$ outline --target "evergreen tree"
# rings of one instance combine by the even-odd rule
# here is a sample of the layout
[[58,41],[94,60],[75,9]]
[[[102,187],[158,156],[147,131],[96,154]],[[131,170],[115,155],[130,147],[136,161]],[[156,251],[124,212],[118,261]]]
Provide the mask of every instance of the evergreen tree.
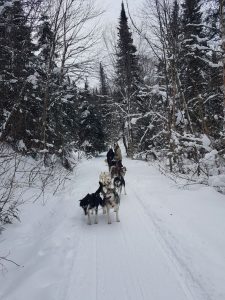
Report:
[[38,52],[36,69],[38,73],[38,97],[40,106],[39,113],[39,130],[38,135],[35,140],[39,151],[44,149],[46,151],[53,152],[57,151],[61,149],[61,145],[55,145],[56,137],[61,134],[56,131],[55,124],[58,124],[54,119],[59,117],[58,112],[55,105],[55,100],[59,97],[58,93],[59,93],[58,77],[54,70],[56,67],[55,58],[56,60],[56,55],[52,51],[53,37],[53,33],[51,30],[49,21],[48,16],[44,15],[41,17],[36,38],[37,38],[37,48]]
[[176,42],[176,45],[179,39],[179,36],[181,32],[180,23],[181,19],[180,18],[180,8],[177,0],[174,0],[173,6],[172,8],[172,12],[170,18],[170,30],[171,30],[174,43]]
[[33,56],[34,47],[31,40],[31,30],[27,23],[27,19],[24,12],[22,1],[16,0],[18,1],[1,1],[0,6],[0,41],[1,45],[0,58],[0,73],[1,77],[0,84],[0,107],[1,119],[0,123],[2,127],[1,139],[5,141],[8,140],[14,145],[16,145],[18,141],[22,140],[28,145],[30,138],[29,127],[32,126],[33,118],[30,103],[35,100],[32,98],[33,86],[35,85],[33,78],[34,70],[32,64],[34,61],[34,54]]
[[[77,98],[77,88],[75,84],[71,82],[70,78],[65,76],[62,78],[58,71],[57,64],[57,56],[53,51],[54,36],[47,16],[42,16],[37,35],[38,41],[38,71],[39,97],[41,105],[39,139],[35,140],[39,142],[39,148],[40,150],[44,149],[45,162],[47,159],[47,153],[52,154],[56,154],[62,158],[62,163],[68,167],[68,163],[66,159],[66,155],[69,155],[69,151],[71,143],[76,140],[78,136],[76,122],[77,117],[75,109]],[[46,122],[44,126],[44,118]],[[43,136],[43,131],[44,133],[44,139]]]
[[118,44],[117,48],[118,50],[117,54],[116,73],[117,74],[116,81],[116,85],[120,92],[127,97],[130,97],[132,93],[136,90],[138,85],[140,81],[140,72],[138,64],[138,59],[136,54],[137,50],[133,43],[132,35],[128,26],[128,20],[125,11],[123,1],[122,4],[121,11],[118,30]]
[[221,87],[223,84],[223,82],[222,54],[219,50],[221,42],[220,31],[220,23],[219,6],[219,2],[215,0],[209,0],[205,9],[205,18],[204,22],[207,26],[206,27],[206,33],[208,38],[208,42],[211,51],[208,53],[206,62],[207,66],[207,83],[205,100],[206,120],[209,135],[217,140],[215,142],[218,148],[219,143],[223,147],[219,141],[221,137],[221,133],[223,130],[223,93]]
[[137,50],[133,43],[132,35],[129,28],[128,23],[127,17],[125,11],[123,1],[122,4],[121,11],[118,30],[117,60],[116,65],[116,100],[122,105],[120,113],[121,117],[121,131],[123,131],[123,138],[125,147],[129,155],[133,156],[134,139],[131,122],[132,114],[138,113],[137,99],[137,95],[139,87],[140,81],[140,70],[138,62],[138,58],[136,54]]
[[85,152],[93,155],[104,150],[105,150],[105,132],[103,128],[101,110],[97,96],[90,93],[87,80],[86,78],[84,90],[79,92],[78,101],[79,106],[77,107],[78,125],[79,147],[85,151]]
[[169,116],[172,130],[178,132],[181,134],[191,129],[189,117],[189,113],[188,108],[186,104],[186,94],[184,94],[184,87],[182,84],[182,73],[184,61],[184,52],[181,46],[183,41],[184,35],[182,32],[182,22],[180,10],[180,6],[177,0],[175,0],[172,7],[172,11],[170,15],[170,20],[169,24],[168,33],[169,55],[168,53],[169,61],[169,67],[170,87],[171,85],[170,94],[171,100],[170,111]]
[[209,49],[207,46],[205,33],[203,29],[203,24],[201,8],[201,0],[185,0],[183,4],[182,27],[183,40],[182,43],[182,54],[183,62],[181,71],[182,75],[182,82],[184,89],[185,97],[187,100],[192,122],[195,131],[202,132],[202,133],[206,131],[204,102],[204,94],[206,86],[205,82],[206,78],[206,65],[205,63],[206,53]]
[[99,74],[100,81],[99,88],[99,92],[95,93],[96,101],[97,106],[99,107],[98,114],[102,124],[104,130],[106,142],[111,143],[113,143],[112,142],[114,138],[114,130],[113,121],[114,107],[112,103],[112,99],[110,95],[109,94],[109,88],[107,84],[106,74],[102,65],[102,63],[100,63]]

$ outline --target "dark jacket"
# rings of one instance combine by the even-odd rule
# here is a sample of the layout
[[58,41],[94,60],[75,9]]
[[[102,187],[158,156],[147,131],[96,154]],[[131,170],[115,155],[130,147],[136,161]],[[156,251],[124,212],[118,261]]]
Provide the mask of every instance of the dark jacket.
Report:
[[114,158],[114,151],[110,148],[108,152],[107,153],[107,160],[108,164],[110,164]]

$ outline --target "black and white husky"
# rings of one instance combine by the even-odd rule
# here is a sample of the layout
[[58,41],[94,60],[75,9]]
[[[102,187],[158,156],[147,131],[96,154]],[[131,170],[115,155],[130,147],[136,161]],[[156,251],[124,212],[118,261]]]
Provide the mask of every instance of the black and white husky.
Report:
[[98,222],[98,209],[99,205],[102,206],[104,206],[103,200],[100,195],[100,193],[102,190],[102,183],[99,182],[99,187],[95,193],[90,194],[88,193],[83,199],[79,200],[80,202],[80,206],[83,208],[85,215],[88,215],[88,224],[91,225],[91,219],[90,215],[93,211],[94,209],[95,213],[95,224],[99,223]]
[[115,190],[119,193],[117,194],[121,195],[122,189],[123,187],[124,191],[125,196],[126,195],[125,182],[124,177],[121,175],[119,175],[115,177],[113,181],[113,183]]
[[[100,205],[103,209],[103,213],[108,215],[107,216],[108,224],[111,224],[110,211],[111,208],[113,208],[115,213],[116,213],[116,222],[120,222],[118,213],[119,211],[120,198],[118,194],[115,190],[114,188],[110,188],[110,187],[105,188],[102,183],[103,182],[99,182],[99,186],[98,190],[94,193],[90,194],[87,194],[84,198],[80,200],[80,206],[83,208],[85,215],[89,216],[88,217],[88,224],[91,225],[91,214],[94,209],[95,213],[95,224],[99,223],[98,222],[98,208]],[[103,199],[100,195],[100,192],[103,196]]]

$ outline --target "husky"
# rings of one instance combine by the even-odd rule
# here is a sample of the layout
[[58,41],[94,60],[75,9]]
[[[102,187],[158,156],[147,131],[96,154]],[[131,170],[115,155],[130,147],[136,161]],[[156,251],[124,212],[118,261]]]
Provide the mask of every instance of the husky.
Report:
[[98,222],[98,208],[100,204],[103,208],[103,200],[100,195],[100,193],[102,190],[102,183],[99,182],[99,187],[95,193],[90,194],[88,193],[83,199],[79,200],[80,202],[80,206],[83,208],[85,216],[86,215],[88,215],[88,224],[91,225],[91,219],[90,215],[93,210],[95,211],[95,224],[99,223]]
[[120,195],[121,195],[122,189],[123,187],[124,191],[125,196],[126,195],[125,182],[124,177],[121,175],[117,176],[116,176],[113,181],[113,185],[115,189],[118,193]]
[[106,208],[108,224],[111,224],[110,211],[110,209],[114,209],[114,211],[116,214],[116,221],[119,222],[120,222],[119,216],[119,212],[120,198],[118,194],[115,190],[114,188],[108,188],[106,192],[104,194],[103,200],[103,204],[104,208]]
[[112,182],[111,177],[109,172],[101,172],[99,177],[99,181],[102,183],[103,187],[107,188],[111,187]]

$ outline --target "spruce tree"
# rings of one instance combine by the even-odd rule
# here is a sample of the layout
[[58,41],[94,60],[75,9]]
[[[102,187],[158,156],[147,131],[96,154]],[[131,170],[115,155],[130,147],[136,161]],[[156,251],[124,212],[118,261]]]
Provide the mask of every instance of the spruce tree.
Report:
[[0,83],[1,121],[2,128],[1,139],[5,141],[10,141],[14,146],[22,139],[25,144],[29,143],[30,139],[29,127],[32,125],[33,119],[30,102],[34,101],[32,94],[35,84],[33,79],[34,71],[33,65],[34,59],[33,51],[35,50],[31,40],[31,29],[27,24],[27,19],[24,10],[22,1],[6,1],[2,0],[0,4],[0,41],[1,45],[0,58],[0,71],[1,79]]
[[116,83],[117,87],[122,93],[128,97],[130,97],[132,93],[136,90],[138,85],[140,81],[140,72],[138,64],[138,59],[136,54],[137,50],[133,43],[133,39],[128,24],[128,20],[125,11],[123,1],[122,4],[121,11],[118,30],[118,43],[117,47],[118,51],[117,53],[116,74]]
[[119,21],[118,34],[117,54],[116,71],[116,100],[123,106],[120,112],[121,114],[121,131],[123,131],[123,138],[125,147],[129,155],[133,156],[134,140],[133,130],[131,122],[132,114],[138,113],[137,97],[140,81],[140,70],[138,62],[137,52],[136,48],[133,43],[133,39],[128,24],[128,20],[125,11],[123,1],[122,3],[121,12]]
[[173,4],[172,11],[170,18],[170,29],[172,33],[173,40],[177,42],[179,38],[180,32],[180,8],[177,0],[175,0]]
[[204,101],[204,97],[206,74],[206,65],[204,61],[208,48],[206,42],[206,37],[203,29],[203,25],[201,7],[201,0],[185,0],[182,6],[183,7],[182,24],[183,41],[182,42],[182,56],[183,60],[181,72],[182,74],[182,81],[184,89],[185,97],[187,100],[192,122],[194,130],[197,132],[205,132],[205,120]]
[[79,147],[83,150],[88,154],[92,154],[93,155],[104,150],[105,150],[105,134],[102,120],[101,109],[97,95],[91,93],[88,84],[87,78],[85,82],[84,90],[79,92],[78,99],[77,115],[78,125]]
[[115,121],[117,116],[116,107],[113,102],[113,99],[108,85],[107,78],[103,65],[100,62],[99,75],[99,80],[100,78],[99,87],[99,92],[96,93],[97,97],[97,102],[96,102],[98,109],[99,107],[98,113],[99,117],[101,120],[102,126],[104,130],[105,138],[107,144],[111,144],[112,145],[118,138],[118,131],[117,133],[118,126],[118,122]]
[[206,62],[207,66],[207,82],[205,102],[206,118],[207,125],[209,132],[210,136],[216,139],[215,144],[222,144],[219,141],[221,137],[221,133],[223,130],[223,92],[221,88],[223,84],[223,75],[222,58],[222,54],[219,50],[221,44],[220,29],[219,1],[213,0],[208,0],[206,8],[204,24],[205,22],[206,26],[206,33],[208,38],[208,42],[211,51],[208,53]]

